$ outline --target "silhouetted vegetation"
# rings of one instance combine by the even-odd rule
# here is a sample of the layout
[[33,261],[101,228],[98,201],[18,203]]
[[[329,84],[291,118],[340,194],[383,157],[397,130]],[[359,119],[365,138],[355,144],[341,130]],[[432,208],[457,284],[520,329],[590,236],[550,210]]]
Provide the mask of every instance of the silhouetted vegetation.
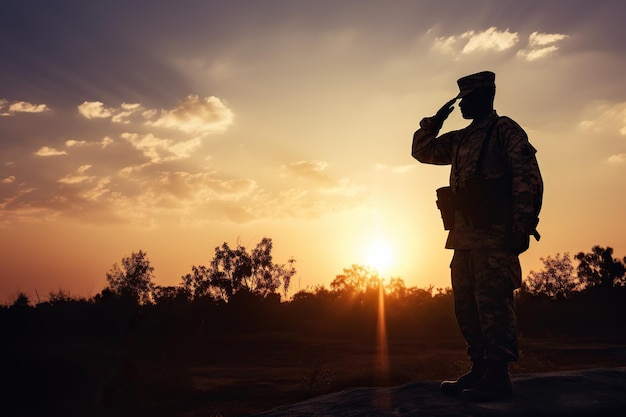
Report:
[[[423,355],[451,344],[456,352],[463,349],[453,313],[453,300],[450,288],[408,288],[400,277],[382,279],[374,269],[354,264],[335,277],[328,288],[322,285],[295,293],[290,299],[285,299],[295,270],[293,258],[285,265],[273,262],[271,239],[264,238],[251,252],[239,245],[233,249],[225,243],[216,249],[209,266],[194,266],[177,286],[161,286],[154,284],[154,271],[145,252],[134,252],[106,273],[108,286],[91,299],[76,297],[61,289],[33,305],[27,295],[21,292],[10,305],[0,307],[0,323],[5,341],[0,354],[11,359],[7,373],[13,380],[8,411],[22,409],[33,380],[25,375],[37,375],[48,391],[36,393],[45,399],[41,407],[28,403],[29,412],[55,415],[48,405],[68,390],[86,396],[72,405],[56,404],[64,415],[93,415],[100,406],[117,416],[120,409],[131,415],[138,410],[151,415],[194,415],[191,411],[203,409],[210,415],[244,415],[252,409],[237,405],[245,398],[253,398],[256,411],[277,403],[277,398],[293,400],[349,386],[373,384],[371,366],[357,362],[371,359],[375,352],[380,286],[384,289],[386,328],[392,357],[407,358],[404,366],[397,365],[389,381],[396,384],[415,379],[438,377],[449,358],[434,359]],[[579,253],[572,259],[567,252],[543,259],[544,269],[531,272],[516,296],[522,345],[528,338],[584,337],[619,338],[626,334],[626,286],[624,262],[613,257],[613,248],[594,246],[590,253]],[[239,373],[244,363],[250,374],[265,369],[300,369],[293,387],[273,397],[257,386],[230,386],[227,375],[210,375],[228,367]],[[344,366],[355,368],[349,374],[326,365],[338,354],[345,355]]]
[[146,304],[151,302],[155,286],[153,282],[154,274],[154,268],[151,266],[146,253],[140,250],[139,252],[134,252],[128,257],[123,258],[120,265],[114,264],[110,271],[106,273],[106,279],[109,284],[108,289],[119,298],[127,298],[139,304]]
[[221,301],[228,302],[237,292],[246,292],[264,299],[278,293],[279,288],[286,295],[288,291],[292,277],[296,272],[294,266],[295,260],[290,258],[288,267],[274,263],[272,255],[272,240],[264,237],[259,244],[249,253],[245,247],[238,245],[235,249],[231,249],[227,243],[215,249],[214,257],[208,267],[201,265],[192,267],[192,273],[182,277],[183,294],[188,294],[191,300],[208,299],[212,301]]

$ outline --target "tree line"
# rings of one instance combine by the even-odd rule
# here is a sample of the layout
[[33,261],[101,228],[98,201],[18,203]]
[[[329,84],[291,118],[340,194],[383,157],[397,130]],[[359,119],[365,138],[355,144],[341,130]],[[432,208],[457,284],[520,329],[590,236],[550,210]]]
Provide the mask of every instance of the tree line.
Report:
[[[213,257],[208,265],[193,265],[190,272],[182,277],[178,286],[159,286],[154,281],[154,271],[146,252],[139,250],[115,263],[106,274],[107,286],[91,299],[82,301],[98,302],[121,300],[141,305],[197,302],[228,303],[238,294],[247,294],[258,299],[287,300],[292,278],[296,274],[295,259],[289,259],[286,264],[275,263],[272,255],[273,241],[265,236],[251,251],[238,243],[233,249],[226,242],[215,248]],[[626,286],[626,256],[621,260],[613,256],[614,248],[595,245],[588,253],[580,252],[571,257],[568,252],[540,259],[543,263],[543,269],[537,271],[531,270],[518,294],[549,298],[555,300],[569,298],[578,293],[595,289],[609,291]],[[418,295],[433,297],[451,292],[451,288],[427,288],[407,287],[402,278],[396,277],[383,280],[375,269],[360,265],[352,265],[336,276],[328,290],[323,284],[294,294],[291,301],[330,294],[351,294],[356,298],[383,287],[385,296],[393,300],[413,299]],[[66,291],[61,289],[50,293],[45,303],[56,305],[81,299],[72,296]],[[20,292],[10,307],[27,307],[32,303],[26,294]]]
[[[411,334],[430,338],[458,336],[451,288],[409,287],[398,277],[383,280],[375,269],[360,265],[352,265],[336,276],[329,286],[321,285],[300,291],[287,298],[292,278],[296,272],[293,258],[283,265],[273,260],[271,239],[264,238],[251,250],[239,245],[233,248],[226,243],[216,248],[210,264],[196,266],[175,286],[159,286],[154,283],[154,270],[145,251],[134,252],[117,263],[106,273],[107,286],[92,298],[75,297],[62,290],[50,293],[48,299],[32,305],[27,295],[21,293],[11,305],[0,306],[0,324],[9,333],[37,333],[42,337],[79,332],[96,337],[114,337],[132,329],[149,338],[191,334],[218,335],[232,332],[287,331],[310,335],[358,335],[371,337],[383,299],[388,331],[402,336]],[[568,253],[542,258],[544,269],[530,272],[516,296],[520,331],[527,335],[571,335],[624,334],[626,327],[623,318],[626,314],[626,261],[615,258],[611,247],[594,246],[590,253],[580,252],[571,257]]]

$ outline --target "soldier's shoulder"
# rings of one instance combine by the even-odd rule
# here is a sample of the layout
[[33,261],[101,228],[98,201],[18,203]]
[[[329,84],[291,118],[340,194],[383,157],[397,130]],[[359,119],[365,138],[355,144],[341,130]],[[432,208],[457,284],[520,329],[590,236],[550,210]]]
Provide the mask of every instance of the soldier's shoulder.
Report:
[[507,116],[499,116],[499,118],[496,124],[500,127],[505,127],[518,129],[523,130],[521,126],[514,120],[511,118]]
[[507,116],[500,116],[497,122],[496,127],[500,137],[503,139],[513,140],[516,141],[522,139],[527,139],[527,135],[525,131],[516,121],[511,118]]

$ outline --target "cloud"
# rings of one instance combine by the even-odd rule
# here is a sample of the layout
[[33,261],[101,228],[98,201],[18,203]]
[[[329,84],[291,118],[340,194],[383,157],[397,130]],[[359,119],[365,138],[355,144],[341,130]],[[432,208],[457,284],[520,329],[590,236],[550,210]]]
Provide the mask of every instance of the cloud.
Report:
[[497,27],[491,27],[483,31],[476,31],[472,30],[464,32],[460,35],[455,35],[447,37],[436,37],[434,41],[433,48],[441,53],[451,55],[467,55],[481,51],[492,51],[501,52],[513,47],[518,43],[519,39],[517,32],[510,32],[508,28],[503,31],[497,29]]
[[318,161],[298,161],[286,165],[282,165],[281,169],[283,176],[294,176],[298,178],[315,182],[324,187],[335,187],[340,184],[334,179],[324,172],[328,165],[326,162]]
[[554,44],[569,37],[569,35],[561,34],[555,34],[541,33],[536,31],[529,36],[528,47],[525,49],[518,51],[518,56],[523,56],[527,61],[532,61],[543,58],[557,51],[560,48]]
[[181,100],[175,108],[170,110],[161,110],[160,114],[156,120],[148,122],[149,125],[177,129],[187,133],[199,133],[222,132],[233,123],[234,115],[232,111],[219,98],[212,96],[201,99],[196,95],[189,95],[185,99]]
[[110,118],[112,122],[125,124],[129,124],[133,115],[138,113],[141,115],[150,114],[150,112],[146,112],[140,103],[123,103],[119,108],[111,107],[105,107],[103,102],[96,101],[92,102],[86,101],[77,107],[79,114],[88,119],[105,119]]
[[159,191],[168,193],[178,199],[183,198],[189,199],[192,198],[205,203],[214,200],[222,200],[237,201],[250,194],[258,187],[254,180],[240,178],[230,179],[222,179],[215,172],[205,173],[171,172],[163,172],[158,180],[157,185]]
[[114,142],[114,140],[108,136],[105,136],[101,141],[97,142],[88,142],[84,140],[74,140],[70,139],[65,141],[65,145],[68,147],[78,147],[95,145],[99,145],[103,149]]
[[339,211],[360,204],[360,196],[366,188],[364,185],[355,184],[348,178],[335,179],[327,173],[328,163],[321,161],[307,161],[303,160],[280,166],[282,177],[301,180],[294,182],[297,186],[279,192],[280,199],[271,201],[270,207],[274,206],[274,213],[284,212],[283,216],[292,217],[300,217],[305,216],[318,217],[328,212]]
[[101,140],[100,144],[102,149],[106,148],[108,146],[114,142],[114,140],[107,136],[106,136]]
[[[139,105],[125,105],[115,108],[99,102],[84,102],[77,111],[84,119],[109,121],[113,127],[115,115],[133,123],[113,134],[99,130],[82,137],[68,130],[60,143],[40,144],[26,151],[25,156],[35,154],[42,157],[66,156],[55,164],[44,158],[35,158],[27,167],[21,158],[0,180],[0,224],[11,222],[36,222],[65,217],[75,221],[101,225],[123,223],[147,227],[165,224],[194,224],[214,222],[246,223],[265,219],[318,218],[327,214],[357,208],[365,203],[365,187],[346,178],[334,178],[327,163],[322,161],[297,161],[280,166],[281,181],[276,181],[276,176],[262,177],[239,176],[221,172],[207,165],[208,155],[200,153],[203,133],[224,128],[232,122],[232,112],[218,99],[203,99],[190,95],[172,110],[152,111]],[[160,129],[145,122],[161,120]],[[173,125],[177,120],[183,125]],[[108,127],[101,124],[98,129]],[[22,175],[21,169],[29,175]]]
[[123,103],[119,108],[111,107],[105,107],[103,102],[85,102],[78,106],[78,112],[87,119],[101,119],[110,118],[112,122],[117,123],[129,124],[132,117],[138,117],[146,125],[177,130],[190,134],[200,134],[217,133],[225,131],[234,121],[234,112],[220,99],[213,96],[202,98],[196,95],[190,95],[181,100],[175,108],[167,110],[146,109],[140,103]]
[[[110,169],[94,164],[82,164],[75,171],[61,177],[53,183],[43,187],[36,181],[5,190],[5,195],[0,200],[0,223],[49,220],[61,216],[71,218],[76,221],[97,224],[125,223],[146,227],[162,224],[180,224],[189,225],[216,222],[246,223],[264,219],[317,218],[328,214],[357,208],[364,203],[363,194],[365,187],[353,184],[348,178],[327,182],[319,180],[299,186],[269,181],[264,186],[254,179],[242,177],[230,177],[213,170],[203,171],[164,170],[162,165],[148,163],[132,171],[132,175],[110,174]],[[291,168],[315,177],[315,172],[324,171],[326,165],[322,163],[296,164]],[[11,184],[14,180],[10,177],[1,182]],[[55,175],[47,170],[45,176]]]
[[543,58],[551,54],[559,49],[558,47],[554,46],[550,46],[546,47],[533,49],[522,50],[518,52],[518,55],[524,57],[528,61],[532,61]]
[[456,53],[455,47],[457,42],[457,36],[451,36],[446,38],[444,37],[439,37],[435,38],[434,42],[433,49],[437,50],[442,53],[452,55]]
[[108,118],[112,116],[114,110],[105,108],[103,102],[90,102],[86,101],[78,106],[78,110],[81,115],[88,119],[93,119]]
[[619,153],[621,154],[616,154],[609,157],[608,160],[609,163],[625,163],[626,161],[626,153]]
[[134,148],[140,151],[153,163],[183,159],[190,157],[194,151],[200,147],[200,140],[197,138],[181,141],[176,141],[169,139],[162,139],[157,137],[152,134],[144,134],[130,133],[126,132],[121,134],[122,138],[127,140]]
[[52,156],[67,155],[67,151],[61,151],[47,146],[43,146],[37,151],[36,151],[35,155],[45,157]]
[[92,165],[82,165],[77,169],[75,174],[66,176],[58,180],[59,183],[68,184],[76,184],[85,182],[93,180],[96,176],[91,176],[85,175],[86,171],[90,169]]
[[490,28],[482,32],[469,31],[461,35],[461,39],[469,39],[462,50],[462,54],[469,54],[477,51],[490,50],[494,50],[498,52],[512,48],[519,40],[518,32],[511,33],[508,28],[503,31],[498,31],[496,27],[490,27]]
[[103,199],[101,198],[111,190],[108,187],[111,182],[110,177],[106,177],[99,179],[94,187],[85,190],[79,195],[88,201],[97,202]]
[[114,111],[111,117],[112,121],[118,123],[122,123],[126,124],[131,123],[129,119],[134,113],[142,111],[143,107],[138,103],[134,103],[130,104],[126,103],[122,103],[121,108]]
[[622,136],[626,136],[626,102],[618,102],[618,103],[602,101],[597,101],[590,104],[585,111],[586,114],[584,118],[579,124],[579,129],[597,132],[605,131],[610,132],[617,132]]
[[[224,222],[246,223],[259,217],[264,210],[265,203],[256,181],[244,178],[225,178],[217,172],[205,172],[163,171],[158,174],[148,170],[138,171],[127,180],[136,182],[141,192],[137,194],[119,191],[123,189],[117,184],[102,186],[102,199],[110,201],[117,216],[135,224],[149,226],[165,222],[175,222],[183,224],[194,224],[217,221]],[[91,195],[99,190],[93,189]]]
[[[504,30],[500,30],[496,27],[491,27],[483,31],[477,31],[471,30],[458,35],[454,35],[446,37],[435,37],[432,49],[446,55],[452,55],[458,58],[463,55],[468,55],[482,51],[491,51],[500,52],[512,49],[519,43],[519,36],[518,32],[511,32],[508,28]],[[524,58],[528,61],[532,61],[544,58],[556,52],[559,48],[556,44],[568,38],[570,35],[554,33],[544,33],[536,31],[529,35],[527,47],[518,51],[517,55]]]
[[79,141],[75,140],[66,140],[65,144],[67,147],[82,146],[87,145],[87,142],[83,140]]
[[539,46],[543,46],[552,44],[564,39],[568,38],[570,36],[563,34],[549,34],[545,33],[533,32],[529,37],[529,46],[534,47]]
[[42,113],[51,109],[45,104],[33,104],[28,102],[22,101],[18,101],[10,103],[7,99],[0,99],[0,116],[12,116],[18,113]]

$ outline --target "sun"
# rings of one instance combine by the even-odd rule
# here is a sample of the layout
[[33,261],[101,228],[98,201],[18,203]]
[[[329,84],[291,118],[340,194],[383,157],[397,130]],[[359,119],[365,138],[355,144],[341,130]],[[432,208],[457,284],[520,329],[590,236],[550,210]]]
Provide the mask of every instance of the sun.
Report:
[[374,239],[366,246],[364,255],[365,259],[365,264],[375,269],[382,274],[390,267],[394,259],[394,251],[392,245],[387,241],[383,239]]

